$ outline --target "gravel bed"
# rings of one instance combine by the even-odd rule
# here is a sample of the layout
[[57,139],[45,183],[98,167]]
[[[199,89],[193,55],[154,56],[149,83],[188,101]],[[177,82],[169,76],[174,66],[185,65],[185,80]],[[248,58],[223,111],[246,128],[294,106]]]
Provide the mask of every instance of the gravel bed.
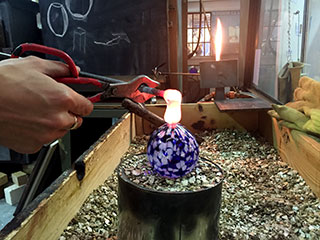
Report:
[[[196,137],[203,139],[200,148],[200,157],[207,159],[221,166],[225,176],[223,184],[221,213],[220,218],[220,240],[244,239],[290,239],[294,240],[307,239],[320,239],[320,202],[296,171],[289,167],[286,163],[282,162],[275,149],[262,139],[256,138],[249,133],[232,130],[216,130],[218,131],[204,132]],[[115,172],[97,189],[89,196],[78,213],[61,235],[60,240],[69,239],[116,239],[117,227],[117,177]],[[193,186],[200,178],[196,176],[202,174],[195,167],[194,172],[177,181],[179,186],[170,179],[164,179],[158,189],[177,191],[183,191]],[[141,156],[137,158],[137,154],[145,153],[148,137],[144,136],[135,139],[127,153],[123,157],[122,163],[135,156],[138,161],[145,162]],[[131,176],[133,181],[139,177],[139,184],[151,185],[149,178],[143,182],[141,173],[135,172],[135,169],[130,169],[127,175]],[[157,182],[157,177],[153,180]]]
[[160,191],[167,192],[183,192],[196,191],[205,189],[210,188],[215,186],[222,181],[223,177],[223,173],[219,167],[212,162],[202,158],[199,159],[195,168],[188,174],[180,178],[172,179],[163,177],[153,171],[151,166],[148,161],[146,154],[138,154],[140,155],[129,156],[124,158],[120,166],[120,169],[123,169],[125,174],[131,182],[132,182],[147,189]]

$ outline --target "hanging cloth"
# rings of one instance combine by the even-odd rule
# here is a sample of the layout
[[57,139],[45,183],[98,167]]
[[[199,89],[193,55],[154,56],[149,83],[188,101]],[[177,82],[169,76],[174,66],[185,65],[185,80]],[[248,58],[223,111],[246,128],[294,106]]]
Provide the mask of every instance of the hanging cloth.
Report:
[[294,62],[290,61],[285,64],[281,69],[278,74],[278,100],[282,103],[284,104],[293,100],[293,94],[294,90],[298,87],[298,83],[301,76],[301,73],[304,66],[304,63],[300,62]]
[[289,63],[286,63],[281,69],[278,74],[278,100],[282,103],[284,104],[290,101],[290,99],[289,92],[291,92],[291,88],[288,92],[288,90],[291,84],[291,78],[289,70]]

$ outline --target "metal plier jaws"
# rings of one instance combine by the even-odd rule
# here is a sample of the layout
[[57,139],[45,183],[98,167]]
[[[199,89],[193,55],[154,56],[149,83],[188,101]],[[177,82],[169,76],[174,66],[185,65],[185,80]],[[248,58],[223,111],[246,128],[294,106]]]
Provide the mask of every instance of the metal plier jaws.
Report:
[[129,98],[135,101],[135,102],[142,103],[154,96],[153,94],[148,93],[140,91],[139,88],[142,86],[147,86],[151,88],[156,88],[159,84],[158,82],[153,80],[147,76],[143,75],[139,75],[133,79],[128,82],[118,83],[114,83],[109,85],[109,90],[108,87],[105,91],[105,95],[104,95],[106,98],[111,97],[124,97]]

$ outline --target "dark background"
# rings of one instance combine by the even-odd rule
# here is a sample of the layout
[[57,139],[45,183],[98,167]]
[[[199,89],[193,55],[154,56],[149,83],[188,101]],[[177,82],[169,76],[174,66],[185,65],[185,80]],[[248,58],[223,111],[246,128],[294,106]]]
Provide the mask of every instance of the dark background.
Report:
[[[164,62],[168,62],[168,42],[167,19],[167,1],[151,0],[119,0],[115,1],[107,0],[55,0],[54,5],[52,0],[39,0],[43,35],[43,41],[45,45],[58,48],[68,53],[81,68],[81,70],[102,75],[126,75],[151,74],[154,67]],[[51,28],[61,36],[56,36],[49,27],[48,20],[51,24]],[[91,2],[92,7],[88,14]]]

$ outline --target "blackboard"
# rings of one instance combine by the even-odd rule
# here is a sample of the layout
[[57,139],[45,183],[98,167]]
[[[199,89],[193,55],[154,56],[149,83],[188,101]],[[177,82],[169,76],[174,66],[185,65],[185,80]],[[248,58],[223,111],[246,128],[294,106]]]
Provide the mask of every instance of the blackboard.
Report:
[[[60,49],[68,53],[83,71],[104,75],[128,75],[151,74],[153,68],[162,63],[168,63],[168,55],[167,1],[163,0],[53,0],[39,0],[44,45]],[[165,71],[168,64],[161,69]]]

